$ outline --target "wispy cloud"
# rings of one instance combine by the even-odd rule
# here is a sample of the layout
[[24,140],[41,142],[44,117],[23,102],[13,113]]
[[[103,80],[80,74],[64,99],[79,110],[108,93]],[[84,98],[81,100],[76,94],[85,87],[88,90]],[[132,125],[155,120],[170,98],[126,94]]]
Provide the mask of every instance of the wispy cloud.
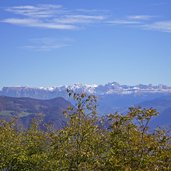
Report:
[[0,22],[28,27],[33,27],[50,29],[73,30],[79,29],[88,25],[95,24],[108,24],[116,26],[117,25],[130,26],[141,29],[146,30],[153,30],[165,32],[171,32],[171,21],[167,21],[163,20],[159,21],[159,17],[150,15],[128,15],[124,17],[120,17],[114,18],[110,11],[106,10],[86,9],[80,9],[70,10],[60,5],[42,4],[38,5],[33,5],[17,6],[11,7],[4,9],[10,17],[10,15],[13,17],[4,18],[0,20]]
[[153,18],[154,18],[154,16],[148,15],[134,15],[130,16],[127,16],[127,19],[132,20],[136,20],[140,21],[145,20],[149,20]]
[[102,16],[98,16],[84,15],[66,15],[65,17],[57,19],[54,19],[55,22],[65,24],[77,24],[86,23],[84,24],[92,23],[100,21],[105,20],[106,17]]
[[112,21],[108,21],[109,24],[120,25],[134,25],[141,24],[148,20],[152,19],[154,16],[146,15],[134,15],[130,16],[125,16],[124,18],[111,20]]
[[25,6],[18,6],[7,8],[6,11],[16,14],[22,15],[33,18],[44,18],[56,16],[54,15],[60,13],[58,12],[62,12],[64,11],[62,7],[63,6],[57,5],[49,5],[45,4],[47,5],[30,6],[29,5]]
[[33,27],[38,27],[52,29],[66,29],[68,30],[77,29],[88,24],[92,24],[104,22],[107,18],[107,11],[90,10],[82,9],[71,10],[67,9],[60,5],[53,5],[45,4],[47,5],[27,6],[18,6],[12,7],[5,9],[5,11],[11,14],[17,16],[15,17],[2,19],[1,22],[18,25]]
[[163,20],[159,21],[157,20],[158,18],[157,16],[145,15],[135,15],[131,16],[125,16],[124,18],[120,19],[116,19],[106,22],[113,25],[121,25],[130,26],[144,30],[151,30],[165,32],[171,32],[171,20],[167,21]]
[[147,24],[143,25],[142,28],[150,30],[155,30],[165,32],[171,32],[171,20],[169,21],[160,21]]
[[48,21],[44,22],[44,21],[38,19],[26,18],[7,18],[9,19],[4,19],[3,22],[11,24],[24,26],[33,27],[47,28],[50,29],[57,29],[70,30],[77,29],[77,26],[76,26],[72,24],[60,24],[56,22],[52,21]]
[[58,39],[47,37],[43,37],[45,38],[36,38],[29,40],[28,44],[22,47],[22,48],[30,50],[38,51],[39,52],[44,51],[42,52],[49,51],[47,52],[51,51],[66,47],[71,46],[71,45],[73,42],[73,40],[69,38],[58,38]]
[[113,20],[107,22],[110,24],[115,25],[130,25],[139,24],[140,22],[139,21],[135,21],[123,19],[117,19]]

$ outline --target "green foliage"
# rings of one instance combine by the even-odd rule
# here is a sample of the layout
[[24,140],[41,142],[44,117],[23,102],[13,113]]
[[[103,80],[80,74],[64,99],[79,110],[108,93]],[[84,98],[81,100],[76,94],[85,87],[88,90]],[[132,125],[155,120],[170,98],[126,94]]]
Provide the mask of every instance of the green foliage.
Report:
[[154,131],[150,133],[148,126],[152,117],[157,115],[157,112],[153,109],[130,108],[129,112],[125,115],[119,114],[117,113],[109,115],[105,121],[96,116],[96,99],[94,95],[79,94],[68,91],[69,95],[75,100],[75,106],[70,106],[64,113],[68,120],[67,126],[60,130],[54,130],[52,125],[47,125],[46,130],[42,130],[39,126],[42,119],[34,119],[29,129],[25,130],[18,126],[16,118],[9,122],[1,120],[0,123],[0,170],[7,171],[31,171],[35,170],[48,171],[68,171],[108,171],[143,171],[167,171],[171,170],[171,138],[167,131],[158,128]]

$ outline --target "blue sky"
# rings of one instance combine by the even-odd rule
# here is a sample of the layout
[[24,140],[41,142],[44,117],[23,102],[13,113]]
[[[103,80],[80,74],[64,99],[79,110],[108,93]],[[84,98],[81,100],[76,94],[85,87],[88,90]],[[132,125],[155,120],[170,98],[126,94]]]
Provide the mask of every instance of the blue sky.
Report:
[[108,82],[115,81],[124,84],[132,85],[141,83],[146,84],[162,84],[171,85],[171,0],[143,0],[141,1],[133,0],[41,0],[37,1],[33,0],[6,0],[0,2],[0,64],[1,68],[0,77],[0,87],[7,86],[55,86],[65,84],[83,83],[92,84],[104,84]]

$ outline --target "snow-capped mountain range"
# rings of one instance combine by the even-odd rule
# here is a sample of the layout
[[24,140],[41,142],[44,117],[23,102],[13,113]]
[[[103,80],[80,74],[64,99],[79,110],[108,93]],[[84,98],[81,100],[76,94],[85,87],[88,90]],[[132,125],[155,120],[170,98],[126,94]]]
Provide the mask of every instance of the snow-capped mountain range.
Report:
[[[124,95],[133,94],[155,93],[171,93],[171,87],[164,85],[151,85],[153,84],[145,85],[141,84],[133,86],[124,85],[120,85],[120,84],[116,82],[112,82],[104,85],[99,85],[93,84],[95,85],[80,84],[76,84],[67,86],[47,87],[41,87],[37,88],[31,87],[3,87],[1,91],[0,90],[0,95],[11,96],[19,97],[24,96],[28,97],[26,96],[41,98],[52,98],[57,96],[66,94],[66,89],[70,89],[76,92],[84,92],[93,94],[98,96],[101,95],[120,94]],[[40,95],[41,97],[38,96]]]

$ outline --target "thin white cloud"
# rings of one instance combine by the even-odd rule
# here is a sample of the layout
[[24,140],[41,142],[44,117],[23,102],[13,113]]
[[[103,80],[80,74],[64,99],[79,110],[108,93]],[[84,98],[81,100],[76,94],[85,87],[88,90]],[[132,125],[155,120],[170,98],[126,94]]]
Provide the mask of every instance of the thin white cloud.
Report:
[[60,5],[41,4],[33,6],[34,5],[17,6],[6,8],[5,10],[8,14],[8,16],[12,15],[12,17],[4,18],[1,19],[0,22],[28,27],[33,27],[50,29],[75,30],[86,26],[92,24],[96,24],[101,23],[105,24],[118,25],[131,26],[137,28],[148,30],[156,30],[164,32],[171,32],[171,21],[157,21],[157,16],[147,15],[128,15],[122,18],[115,18],[109,13],[111,12],[107,10],[85,9],[77,9],[73,10],[67,9]]
[[118,19],[119,18],[112,20],[108,21],[109,24],[116,25],[134,25],[132,26],[136,25],[143,24],[141,23],[145,21],[143,20],[148,20],[152,18],[152,16],[146,15],[134,15],[130,16],[126,16],[122,18]]
[[127,19],[132,20],[139,20],[137,21],[145,20],[149,20],[153,18],[154,18],[154,16],[148,15],[133,15],[131,16],[127,16]]
[[53,17],[56,13],[57,15],[60,11],[60,13],[64,11],[62,7],[63,6],[57,5],[47,5],[49,4],[45,5],[31,6],[25,5],[27,6],[18,6],[7,8],[6,11],[16,14],[23,15],[28,17],[37,18],[42,18]]
[[106,22],[112,25],[120,25],[131,26],[135,28],[138,28],[144,30],[152,30],[164,32],[168,32],[171,33],[171,20],[167,21],[157,21],[156,19],[157,17],[149,15],[135,15],[131,16],[127,16],[123,18],[125,19],[117,19]]
[[55,5],[45,4],[47,5],[28,6],[30,5],[23,6],[19,6],[11,7],[4,10],[7,12],[13,15],[13,17],[11,18],[5,18],[0,21],[5,23],[18,25],[34,27],[38,27],[52,29],[65,29],[70,30],[77,29],[88,24],[92,24],[104,22],[106,19],[107,21],[107,16],[105,11],[92,10],[88,10],[84,9],[80,10],[81,9],[71,10],[67,9],[60,5]]
[[107,22],[110,24],[117,25],[130,25],[139,24],[140,22],[139,21],[125,20],[112,20]]
[[86,24],[90,23],[99,22],[103,20],[105,20],[106,17],[104,16],[99,16],[101,15],[97,16],[83,15],[67,15],[62,18],[58,18],[53,20],[58,23],[69,24],[75,24],[86,23],[84,24],[88,23]]
[[143,25],[142,24],[142,28],[149,30],[153,30],[165,32],[171,32],[171,20],[169,21],[160,21],[147,24]]
[[55,22],[49,21],[51,22],[42,22],[42,20],[36,19],[24,18],[18,19],[20,18],[10,18],[2,20],[2,22],[12,24],[24,26],[33,27],[47,28],[50,29],[56,29],[71,30],[76,29],[77,27],[73,25],[66,24],[62,24]]
[[29,40],[28,44],[22,47],[22,48],[30,50],[32,50],[40,52],[51,51],[66,47],[71,46],[71,45],[73,42],[73,40],[68,38],[61,38],[57,39],[53,38],[45,37],[43,38],[37,38]]

